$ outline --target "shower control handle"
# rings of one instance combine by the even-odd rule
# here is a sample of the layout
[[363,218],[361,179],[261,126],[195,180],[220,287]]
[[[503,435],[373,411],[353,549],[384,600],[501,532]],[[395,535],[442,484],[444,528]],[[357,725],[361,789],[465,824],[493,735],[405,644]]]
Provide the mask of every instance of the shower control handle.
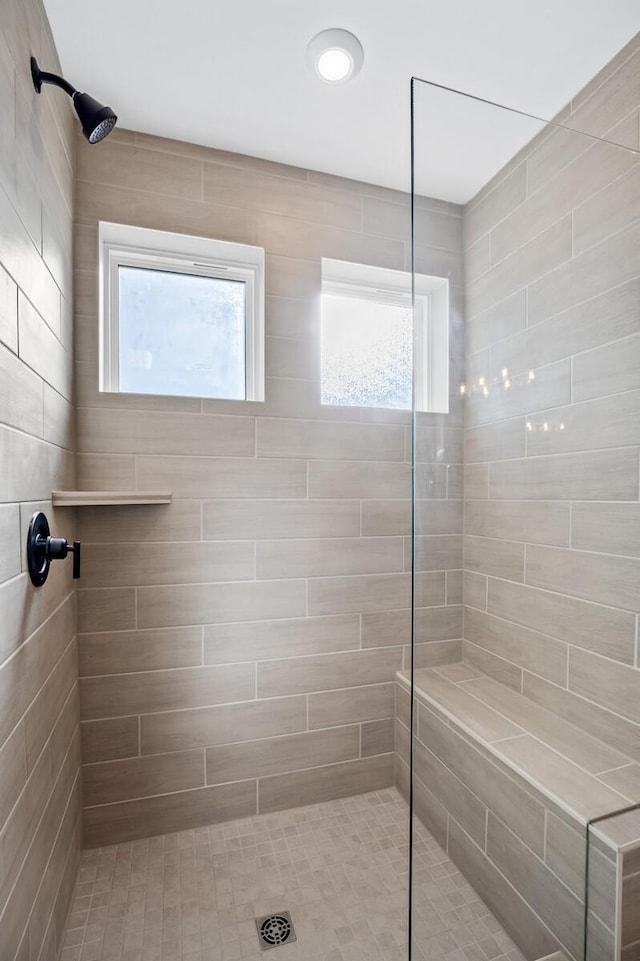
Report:
[[66,558],[69,553],[73,553],[73,578],[77,580],[80,576],[81,546],[80,541],[75,541],[71,544],[64,538],[52,537],[46,516],[41,512],[37,512],[31,517],[27,538],[27,556],[29,573],[34,586],[42,586],[47,579],[51,561]]

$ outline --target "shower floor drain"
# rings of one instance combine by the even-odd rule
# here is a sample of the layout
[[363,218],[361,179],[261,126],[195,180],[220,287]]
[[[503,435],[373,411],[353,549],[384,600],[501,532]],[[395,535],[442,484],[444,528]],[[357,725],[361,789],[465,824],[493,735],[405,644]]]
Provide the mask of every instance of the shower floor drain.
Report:
[[256,918],[256,923],[261,949],[266,950],[276,947],[283,944],[297,941],[290,913],[287,911],[277,913],[259,918]]

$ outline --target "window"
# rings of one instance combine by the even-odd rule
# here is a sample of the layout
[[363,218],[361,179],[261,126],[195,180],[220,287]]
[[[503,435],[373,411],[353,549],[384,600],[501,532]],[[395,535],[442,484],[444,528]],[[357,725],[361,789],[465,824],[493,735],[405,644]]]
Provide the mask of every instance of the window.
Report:
[[262,248],[104,222],[99,225],[100,270],[100,387],[102,391],[188,396],[257,401],[264,401],[264,252]]
[[321,333],[321,397],[323,405],[364,406],[410,410],[415,380],[416,410],[448,412],[448,281],[443,278],[415,275],[415,309],[412,309],[411,273],[334,260],[322,259]]

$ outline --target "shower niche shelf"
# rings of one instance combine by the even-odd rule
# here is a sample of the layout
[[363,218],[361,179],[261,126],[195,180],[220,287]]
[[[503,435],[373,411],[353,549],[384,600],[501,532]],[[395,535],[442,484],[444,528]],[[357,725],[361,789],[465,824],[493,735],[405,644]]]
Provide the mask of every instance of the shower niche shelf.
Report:
[[52,507],[110,506],[137,506],[167,504],[172,502],[172,493],[168,491],[132,491],[110,490],[89,491],[77,490],[61,491],[52,491]]

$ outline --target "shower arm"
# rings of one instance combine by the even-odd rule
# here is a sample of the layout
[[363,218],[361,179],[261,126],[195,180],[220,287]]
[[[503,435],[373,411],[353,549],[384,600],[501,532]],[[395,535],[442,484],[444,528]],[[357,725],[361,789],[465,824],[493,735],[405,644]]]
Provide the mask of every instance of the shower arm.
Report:
[[40,70],[37,62],[35,58],[31,56],[31,70],[34,86],[39,94],[43,83],[51,84],[62,89],[73,99],[78,92],[78,90],[62,77],[51,73]]

